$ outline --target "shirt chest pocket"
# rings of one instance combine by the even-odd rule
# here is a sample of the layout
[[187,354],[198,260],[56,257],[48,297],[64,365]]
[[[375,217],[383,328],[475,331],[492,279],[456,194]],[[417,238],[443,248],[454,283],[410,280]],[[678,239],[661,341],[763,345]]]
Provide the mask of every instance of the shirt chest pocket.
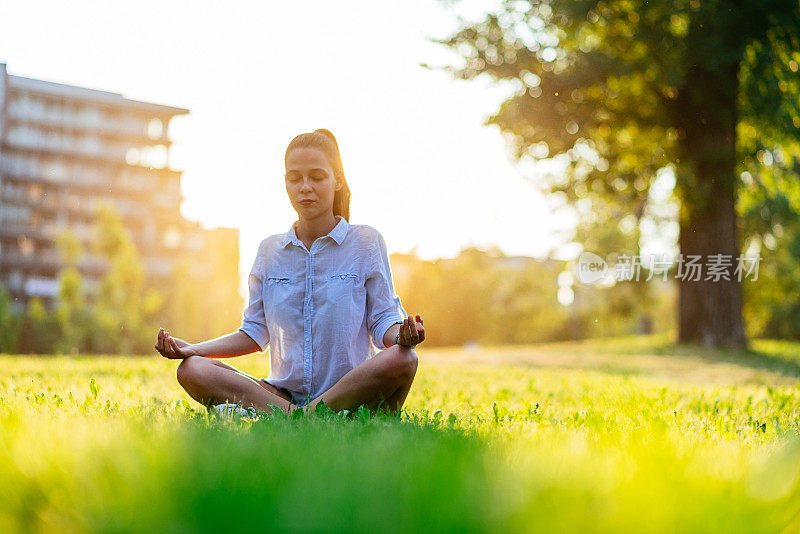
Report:
[[326,300],[332,304],[342,304],[357,301],[365,294],[365,290],[363,281],[360,275],[355,272],[335,272],[327,275],[325,283],[326,287]]
[[268,274],[263,281],[263,300],[265,315],[268,320],[276,320],[280,323],[282,318],[286,320],[294,319],[291,316],[298,303],[302,298],[298,291],[298,280],[290,275],[284,274]]

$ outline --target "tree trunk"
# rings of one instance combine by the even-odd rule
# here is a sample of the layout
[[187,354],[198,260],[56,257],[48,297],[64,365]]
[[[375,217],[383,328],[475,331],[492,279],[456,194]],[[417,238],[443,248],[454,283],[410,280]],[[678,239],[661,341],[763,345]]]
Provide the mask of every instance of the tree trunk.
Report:
[[[721,194],[708,205],[706,210],[695,214],[680,227],[679,247],[685,259],[687,255],[701,255],[703,267],[699,281],[679,280],[679,327],[678,342],[683,343],[699,343],[707,347],[746,347],[746,341],[742,316],[742,301],[740,284],[734,271],[738,255],[736,232],[736,216],[733,194]],[[731,257],[731,267],[725,270],[728,279],[706,280],[709,255],[722,254]]]
[[[736,206],[736,96],[738,88],[738,63],[712,71],[696,67],[690,70],[677,102],[675,122],[678,126],[680,160],[678,164],[677,180],[682,199],[679,246],[684,259],[689,255],[701,255],[702,272],[698,281],[679,279],[679,343],[699,343],[707,347],[746,347],[743,319],[741,287],[735,272],[739,254]],[[708,266],[712,256],[722,254],[731,263],[718,280],[709,277]]]

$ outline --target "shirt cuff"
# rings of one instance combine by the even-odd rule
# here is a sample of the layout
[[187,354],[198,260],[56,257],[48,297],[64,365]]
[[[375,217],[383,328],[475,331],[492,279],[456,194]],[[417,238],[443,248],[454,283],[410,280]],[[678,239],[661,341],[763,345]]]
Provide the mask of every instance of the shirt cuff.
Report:
[[244,323],[239,329],[251,338],[259,347],[261,352],[265,352],[263,351],[267,349],[268,339],[263,333],[260,328],[252,324]]
[[403,324],[403,318],[399,315],[396,316],[385,319],[379,323],[375,328],[375,339],[373,341],[377,348],[383,350],[387,348],[383,343],[383,338],[390,327],[395,324]]

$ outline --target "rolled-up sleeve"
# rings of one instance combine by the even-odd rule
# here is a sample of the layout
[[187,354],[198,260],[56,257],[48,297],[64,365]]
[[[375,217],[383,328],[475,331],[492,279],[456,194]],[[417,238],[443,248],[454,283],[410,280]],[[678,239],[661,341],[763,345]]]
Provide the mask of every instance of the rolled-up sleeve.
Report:
[[393,324],[400,323],[408,316],[402,305],[400,299],[395,292],[386,245],[382,236],[376,232],[376,248],[373,254],[373,266],[366,278],[365,282],[367,293],[367,325],[375,346],[384,350],[383,338],[386,332]]
[[261,247],[248,277],[249,298],[247,307],[244,309],[242,323],[239,329],[245,333],[257,343],[262,352],[267,348],[269,341],[269,334],[266,323],[263,302],[263,285],[259,267],[260,263]]

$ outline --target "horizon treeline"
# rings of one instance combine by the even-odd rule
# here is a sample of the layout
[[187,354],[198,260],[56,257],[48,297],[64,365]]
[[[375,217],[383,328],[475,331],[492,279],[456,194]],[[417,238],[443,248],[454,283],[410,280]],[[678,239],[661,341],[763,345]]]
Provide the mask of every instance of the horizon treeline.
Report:
[[[396,290],[407,312],[422,314],[428,334],[426,346],[500,345],[545,342],[673,331],[676,327],[677,283],[658,277],[646,282],[646,270],[640,280],[620,281],[611,286],[579,284],[571,275],[574,262],[506,255],[496,247],[487,251],[471,247],[462,249],[456,257],[425,261],[413,253],[390,255]],[[82,253],[78,241],[67,232],[58,239],[64,265],[59,274],[58,297],[49,309],[39,298],[32,298],[22,313],[13,313],[9,293],[0,285],[0,353],[88,353],[155,354],[153,347],[157,329],[163,325],[172,335],[196,343],[238,330],[245,301],[230,285],[220,283],[218,272],[199,278],[187,260],[177,264],[169,284],[156,286],[146,275],[142,260],[114,207],[102,206],[98,211],[94,252],[109,264],[104,277],[93,287],[87,287],[76,265]],[[785,279],[762,275],[758,280],[745,284],[748,336],[799,339],[800,332],[794,299],[779,298]],[[566,305],[559,302],[559,291],[572,292],[573,301]],[[783,270],[767,264],[764,274]],[[792,257],[776,263],[794,265]],[[767,256],[771,264],[779,258]]]

